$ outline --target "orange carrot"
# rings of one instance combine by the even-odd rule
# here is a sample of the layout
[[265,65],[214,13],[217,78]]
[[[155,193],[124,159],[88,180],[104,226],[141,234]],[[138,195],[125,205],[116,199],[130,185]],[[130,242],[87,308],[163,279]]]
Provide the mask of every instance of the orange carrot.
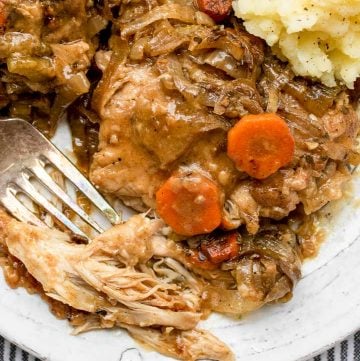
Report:
[[213,270],[219,267],[218,266],[218,265],[208,260],[206,256],[200,251],[196,250],[191,250],[189,254],[187,256],[190,263],[199,268],[206,270]]
[[276,114],[268,113],[244,116],[228,133],[228,141],[227,154],[234,162],[237,167],[251,176],[258,179],[262,179],[266,178],[291,161],[293,157],[295,148],[295,142],[290,130],[285,121]]
[[4,5],[2,1],[3,0],[0,0],[0,28],[4,27],[5,25],[7,16],[5,12]]
[[195,2],[197,6],[201,11],[206,13],[207,14],[217,22],[223,21],[223,20],[229,16],[232,8],[232,1],[230,0],[196,0]]
[[214,182],[205,176],[198,173],[193,173],[189,175],[172,175],[160,188],[156,194],[156,208],[159,215],[163,218],[166,223],[172,227],[175,232],[181,235],[190,236],[211,232],[218,227],[221,221],[220,191]]
[[201,250],[203,253],[212,263],[217,264],[234,258],[238,256],[240,249],[239,244],[237,240],[237,235],[236,231],[231,233],[227,234],[223,237],[206,242],[202,242],[201,246]]

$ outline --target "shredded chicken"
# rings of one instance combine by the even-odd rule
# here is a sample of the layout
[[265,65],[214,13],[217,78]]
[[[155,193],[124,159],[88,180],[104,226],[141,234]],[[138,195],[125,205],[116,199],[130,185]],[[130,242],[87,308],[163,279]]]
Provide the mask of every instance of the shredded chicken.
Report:
[[[32,227],[15,221],[11,222],[6,230],[6,244],[10,252],[24,263],[29,272],[42,284],[46,294],[77,309],[93,313],[99,311],[106,310],[113,321],[145,326],[156,325],[172,326],[182,329],[192,329],[200,319],[199,306],[199,301],[191,303],[182,297],[182,290],[180,286],[165,283],[154,274],[150,274],[139,271],[134,267],[139,263],[146,263],[154,255],[151,245],[150,238],[161,225],[160,221],[153,222],[140,215],[134,217],[125,225],[120,225],[109,231],[109,236],[105,233],[92,241],[88,246],[72,244],[69,236],[58,231]],[[31,232],[31,238],[27,237]],[[133,247],[136,241],[137,247]]]
[[[300,263],[294,236],[286,226],[281,232],[274,227],[254,238],[250,234],[240,240],[240,261],[229,264],[227,270],[216,269],[207,271],[192,262],[188,255],[186,245],[172,241],[164,236],[164,224],[161,220],[148,218],[140,214],[96,237],[87,245],[73,243],[69,235],[60,231],[37,227],[16,221],[0,210],[0,239],[10,253],[22,262],[28,271],[41,285],[47,296],[86,313],[83,322],[77,324],[76,333],[98,328],[124,327],[136,338],[163,353],[185,360],[196,360],[202,357],[219,360],[231,359],[231,352],[219,341],[206,331],[196,330],[197,323],[211,311],[240,315],[247,313],[269,302],[288,297],[300,276]],[[209,342],[214,343],[212,348],[201,347]]]
[[148,346],[155,347],[163,350],[166,355],[176,358],[180,357],[187,360],[198,360],[205,359],[227,361],[231,361],[235,359],[233,354],[229,350],[228,348],[215,337],[205,330],[193,330],[180,332],[176,330],[165,330],[162,332],[156,330],[139,328],[131,326],[126,328],[134,338],[142,342]]
[[[78,332],[94,328],[120,325],[126,328],[138,339],[167,354],[186,360],[195,360],[203,357],[221,360],[230,359],[231,353],[225,345],[205,331],[193,330],[201,318],[200,301],[202,285],[189,275],[190,282],[185,281],[187,272],[184,268],[173,283],[162,276],[166,269],[175,272],[182,268],[180,264],[168,266],[166,261],[153,270],[146,266],[151,258],[157,256],[156,249],[152,245],[152,241],[163,225],[161,221],[148,219],[142,215],[135,216],[126,223],[115,227],[96,238],[88,245],[74,244],[68,235],[59,231],[35,227],[13,220],[1,210],[0,219],[0,230],[1,238],[11,253],[23,262],[28,270],[42,285],[47,295],[77,309],[91,313],[88,323],[79,328]],[[161,326],[176,330],[163,332],[159,329],[145,329],[150,326]],[[199,347],[209,342],[214,346],[210,349]],[[156,336],[150,343],[149,339],[150,335]],[[190,340],[197,341],[196,347]]]

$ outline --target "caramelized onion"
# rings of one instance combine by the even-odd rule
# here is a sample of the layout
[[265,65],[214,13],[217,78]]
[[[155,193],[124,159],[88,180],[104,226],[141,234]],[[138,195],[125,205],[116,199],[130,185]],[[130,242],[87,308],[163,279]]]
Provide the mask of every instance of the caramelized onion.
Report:
[[246,68],[240,67],[238,62],[230,55],[226,52],[221,50],[215,50],[205,57],[204,62],[214,67],[223,71],[228,75],[234,78],[245,78],[247,74]]
[[121,25],[121,34],[123,37],[127,37],[139,31],[145,27],[157,21],[167,19],[175,19],[182,22],[192,24],[197,24],[196,12],[193,7],[178,5],[180,4],[170,3],[159,6],[142,16],[138,19],[128,24]]
[[341,90],[339,87],[329,88],[320,84],[307,85],[305,82],[297,81],[293,81],[294,75],[286,68],[272,58],[272,62],[266,62],[263,66],[265,74],[277,84],[278,88],[282,89],[287,93],[299,101],[300,104],[309,112],[317,116],[322,116],[332,107],[337,96]]
[[18,32],[8,32],[0,36],[0,58],[5,58],[15,53],[20,53],[23,55],[29,55],[35,52],[40,53],[38,52],[44,53],[49,48],[42,44],[36,37],[31,34]]

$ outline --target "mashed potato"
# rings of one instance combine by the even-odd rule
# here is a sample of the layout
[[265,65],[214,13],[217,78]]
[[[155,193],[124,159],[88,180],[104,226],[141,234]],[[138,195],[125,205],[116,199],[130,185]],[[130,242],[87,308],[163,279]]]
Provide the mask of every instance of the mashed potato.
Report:
[[334,86],[337,80],[353,89],[355,79],[360,76],[360,0],[291,0],[287,1],[279,0],[234,0],[233,5],[236,15],[244,20],[245,27],[251,33],[264,39],[280,57],[284,57],[289,60],[296,74],[304,76],[318,77],[325,85]]

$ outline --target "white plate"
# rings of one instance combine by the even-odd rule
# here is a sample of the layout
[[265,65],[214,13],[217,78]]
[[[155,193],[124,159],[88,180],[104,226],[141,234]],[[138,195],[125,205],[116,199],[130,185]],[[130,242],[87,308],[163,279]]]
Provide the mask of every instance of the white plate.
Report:
[[[209,329],[232,348],[239,361],[286,361],[305,360],[357,330],[360,326],[360,288],[357,283],[360,276],[360,210],[354,196],[337,204],[338,214],[329,220],[329,234],[317,258],[305,263],[303,267],[303,277],[295,290],[293,299],[285,304],[268,306],[238,321],[215,315],[201,325]],[[75,336],[70,335],[71,329],[66,321],[59,321],[50,313],[47,306],[38,296],[30,295],[23,289],[11,290],[0,275],[0,333],[9,340],[40,358],[53,361],[156,361],[169,360],[168,358],[144,349],[135,342],[122,330],[108,331],[97,331]],[[70,151],[63,139],[68,139],[66,126],[62,126],[55,141],[66,151]],[[352,195],[360,195],[360,179],[355,177],[353,183]]]

